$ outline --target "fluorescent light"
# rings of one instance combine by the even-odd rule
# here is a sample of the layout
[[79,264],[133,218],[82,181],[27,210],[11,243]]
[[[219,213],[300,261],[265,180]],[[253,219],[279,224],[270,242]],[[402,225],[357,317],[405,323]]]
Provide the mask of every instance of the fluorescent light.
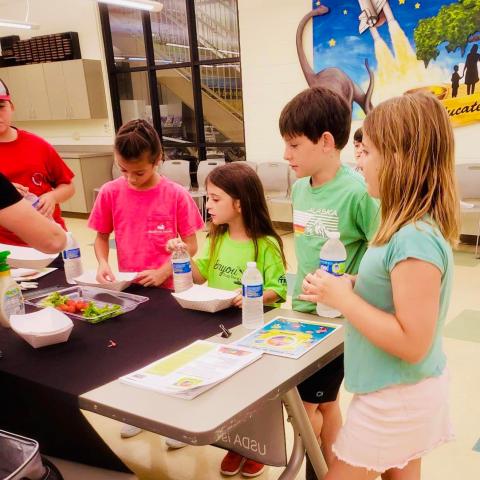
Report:
[[163,4],[157,1],[149,0],[98,0],[99,3],[103,3],[121,6],[124,7],[128,7],[136,9],[144,10],[152,12],[159,12],[163,9]]
[[0,27],[16,28],[21,29],[38,29],[40,25],[14,20],[4,19],[0,19]]

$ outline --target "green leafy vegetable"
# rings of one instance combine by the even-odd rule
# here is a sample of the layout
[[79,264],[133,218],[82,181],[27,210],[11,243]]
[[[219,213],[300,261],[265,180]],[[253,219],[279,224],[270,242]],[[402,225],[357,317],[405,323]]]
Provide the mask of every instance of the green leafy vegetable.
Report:
[[62,295],[58,292],[53,292],[41,302],[41,305],[47,307],[56,307],[60,305],[65,304],[69,298],[68,296],[64,296]]

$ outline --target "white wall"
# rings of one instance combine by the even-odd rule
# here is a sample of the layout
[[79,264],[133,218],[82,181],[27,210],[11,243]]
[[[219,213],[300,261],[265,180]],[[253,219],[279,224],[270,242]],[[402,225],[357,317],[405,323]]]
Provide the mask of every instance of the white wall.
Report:
[[[96,0],[30,0],[30,21],[40,25],[39,29],[30,31],[0,27],[0,36],[19,35],[22,40],[35,36],[72,31],[78,32],[81,52],[84,59],[100,59],[102,64],[109,118],[97,120],[79,121],[54,121],[18,122],[18,126],[33,132],[45,138],[50,142],[57,145],[68,145],[72,144],[85,145],[111,145],[113,141],[113,124],[109,89],[103,50],[103,42]],[[26,0],[0,0],[0,17],[15,20],[25,20],[26,8]]]

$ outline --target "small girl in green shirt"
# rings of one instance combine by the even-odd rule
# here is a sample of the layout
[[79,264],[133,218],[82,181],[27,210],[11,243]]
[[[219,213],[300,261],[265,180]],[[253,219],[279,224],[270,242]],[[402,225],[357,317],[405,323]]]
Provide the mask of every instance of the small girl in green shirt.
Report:
[[[206,206],[211,219],[209,235],[201,253],[192,264],[194,283],[201,284],[207,281],[210,287],[236,291],[241,285],[241,278],[248,261],[255,261],[264,281],[263,303],[269,305],[285,302],[287,291],[285,268],[286,264],[281,237],[275,232],[269,215],[262,184],[256,172],[249,166],[241,162],[236,162],[216,167],[206,178],[206,187],[208,199]],[[245,476],[254,477],[263,473],[264,465],[244,457],[230,450],[223,459],[220,469],[222,474],[230,476],[237,474],[240,470]],[[166,247],[171,251],[183,244],[179,239],[172,239]],[[241,308],[242,298],[240,293],[233,301],[233,305]]]
[[445,355],[442,348],[442,332],[448,309],[453,278],[453,261],[452,248],[458,237],[458,199],[455,183],[454,142],[451,124],[445,108],[433,95],[417,93],[390,99],[377,106],[364,120],[361,163],[370,195],[380,199],[381,221],[379,228],[360,264],[357,277],[334,277],[320,270],[304,279],[302,299],[326,304],[341,311],[347,320],[345,336],[345,388],[354,394],[349,407],[346,420],[333,446],[336,461],[331,465],[324,480],[373,480],[381,475],[384,480],[419,480],[421,476],[421,458],[432,449],[454,438],[449,413],[448,391],[449,381]]

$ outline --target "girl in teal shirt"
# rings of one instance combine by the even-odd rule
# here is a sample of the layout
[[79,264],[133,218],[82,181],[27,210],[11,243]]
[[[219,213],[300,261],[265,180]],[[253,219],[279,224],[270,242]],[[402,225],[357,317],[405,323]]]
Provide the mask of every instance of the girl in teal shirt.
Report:
[[452,247],[458,238],[458,199],[455,184],[453,133],[446,110],[431,94],[409,94],[382,102],[365,119],[361,163],[370,194],[381,201],[381,224],[362,260],[357,277],[334,277],[320,270],[307,276],[304,282],[302,299],[327,304],[341,311],[347,319],[345,339],[345,387],[354,394],[346,420],[332,448],[337,458],[328,473],[325,480],[371,480],[381,475],[384,480],[420,480],[421,456],[453,437],[448,408],[448,378],[445,355],[442,349],[442,332],[449,303],[453,272]]

